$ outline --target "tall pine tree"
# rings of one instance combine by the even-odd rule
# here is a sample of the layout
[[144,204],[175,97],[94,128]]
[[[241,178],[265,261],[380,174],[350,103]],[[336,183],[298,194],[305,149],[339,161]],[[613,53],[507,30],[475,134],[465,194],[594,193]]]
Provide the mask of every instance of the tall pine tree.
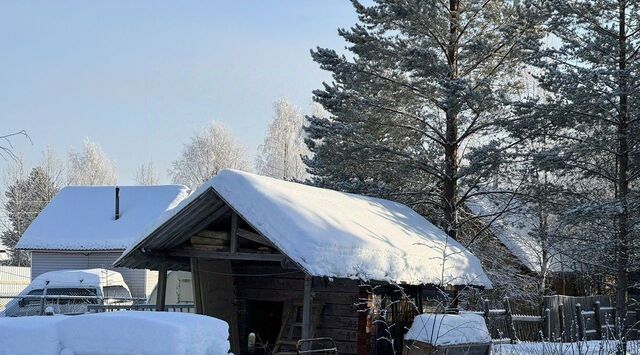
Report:
[[[588,202],[574,207],[571,213],[576,231],[591,240],[581,244],[588,246],[605,246],[600,251],[605,259],[599,262],[599,267],[608,267],[615,278],[616,305],[618,314],[625,314],[627,307],[627,293],[629,286],[629,270],[640,266],[633,263],[638,220],[638,178],[640,174],[640,138],[638,134],[640,107],[638,103],[640,83],[638,79],[638,57],[640,49],[640,21],[638,0],[603,0],[599,1],[579,0],[554,0],[544,2],[547,15],[546,27],[552,35],[549,44],[540,42],[533,50],[532,64],[540,68],[539,81],[541,87],[551,94],[543,101],[529,107],[530,111],[523,121],[542,127],[553,133],[557,145],[547,153],[549,163],[566,174],[574,174],[580,179],[575,184],[581,194],[588,197]],[[582,233],[586,226],[594,227],[591,232]]]
[[406,203],[437,220],[452,238],[460,239],[459,231],[464,223],[458,216],[468,198],[487,190],[479,189],[485,183],[499,163],[499,155],[489,153],[487,146],[497,147],[501,144],[499,139],[487,140],[487,134],[497,132],[496,118],[506,115],[502,101],[518,89],[515,80],[510,80],[519,66],[523,44],[536,35],[514,3],[508,1],[448,0],[377,0],[370,7],[353,0],[360,22],[349,30],[339,30],[339,34],[349,43],[350,56],[338,55],[334,50],[319,48],[312,52],[313,59],[324,69],[332,72],[334,82],[314,91],[315,99],[331,114],[328,118],[310,117],[307,143],[314,156],[306,161],[313,178],[311,182],[322,186],[386,197]]

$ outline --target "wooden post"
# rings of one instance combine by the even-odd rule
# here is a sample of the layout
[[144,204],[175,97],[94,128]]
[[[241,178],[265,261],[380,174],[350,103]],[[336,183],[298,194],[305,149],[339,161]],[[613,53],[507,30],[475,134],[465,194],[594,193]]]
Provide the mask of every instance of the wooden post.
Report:
[[636,320],[633,324],[633,326],[635,330],[636,336],[636,340],[639,338],[640,330],[639,326],[640,328],[640,310],[638,307],[638,305],[637,305],[634,307],[636,312]]
[[199,271],[199,263],[197,258],[193,257],[190,260],[190,264],[192,280],[193,295],[194,301],[195,310],[196,314],[204,314],[202,299],[200,278]]
[[312,286],[312,277],[306,274],[304,284],[304,290],[302,316],[302,339],[307,339],[312,336],[311,332],[311,328],[312,298],[311,290]]
[[582,341],[585,340],[585,329],[584,318],[582,314],[582,308],[580,303],[577,303],[575,307],[578,331],[578,341]]
[[232,211],[231,216],[231,220],[230,241],[230,252],[233,254],[237,253],[238,246],[237,245],[237,239],[238,221],[238,217],[236,213]]
[[511,310],[509,299],[508,297],[505,297],[504,302],[505,309],[506,315],[505,313],[507,328],[507,335],[508,337],[511,341],[511,343],[515,343],[517,340],[517,336]]
[[603,338],[602,335],[602,328],[601,307],[600,301],[596,301],[594,304],[594,321],[595,325],[596,337],[597,340],[601,340]]
[[614,330],[613,339],[617,339],[617,338],[619,335],[619,328],[617,312],[616,308],[614,307],[612,310],[611,317],[613,322]]
[[565,331],[566,330],[565,319],[564,304],[563,303],[559,303],[558,308],[558,318],[560,337],[561,342],[567,341],[566,335],[567,337],[567,335]]
[[167,268],[166,264],[161,264],[158,270],[158,282],[156,291],[156,311],[166,311],[166,304],[167,282]]
[[545,308],[544,323],[544,334],[548,342],[549,341],[553,341],[552,337],[551,320],[551,312],[549,308]]

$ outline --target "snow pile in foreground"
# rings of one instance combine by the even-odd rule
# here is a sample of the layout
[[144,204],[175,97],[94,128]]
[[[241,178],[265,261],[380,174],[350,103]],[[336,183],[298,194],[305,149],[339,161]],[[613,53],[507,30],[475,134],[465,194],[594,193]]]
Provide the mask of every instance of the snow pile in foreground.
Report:
[[[584,341],[572,343],[526,342],[515,344],[494,344],[492,347],[492,354],[497,355],[538,355],[542,354],[557,355],[611,355],[616,354],[617,350],[618,342],[614,340],[593,340],[591,341]],[[637,341],[631,341],[627,343],[627,349],[626,354],[634,355],[640,354],[640,343]]]
[[0,354],[35,354],[50,355],[112,354],[227,354],[229,349],[228,334],[228,325],[224,321],[210,317],[185,313],[163,312],[142,312],[133,311],[69,316],[4,318],[0,320]]
[[434,345],[474,344],[475,343],[490,343],[491,337],[483,317],[476,314],[423,314],[416,316],[411,327],[405,336],[405,340],[415,340]]

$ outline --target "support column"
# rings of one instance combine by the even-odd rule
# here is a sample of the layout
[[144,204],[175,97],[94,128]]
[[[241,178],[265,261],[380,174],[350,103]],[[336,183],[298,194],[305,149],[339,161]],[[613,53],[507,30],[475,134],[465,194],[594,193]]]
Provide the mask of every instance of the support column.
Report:
[[156,291],[156,311],[166,311],[166,304],[167,282],[167,272],[168,272],[166,264],[162,264],[158,270],[158,283]]
[[199,262],[197,258],[193,257],[190,260],[190,265],[192,281],[193,293],[194,302],[195,310],[196,314],[203,314],[204,311],[202,301],[201,287],[200,278],[200,273]]
[[312,280],[311,276],[307,275],[305,276],[304,289],[303,303],[302,316],[302,339],[307,339],[311,337],[311,324],[312,304],[313,306],[311,288],[312,290]]

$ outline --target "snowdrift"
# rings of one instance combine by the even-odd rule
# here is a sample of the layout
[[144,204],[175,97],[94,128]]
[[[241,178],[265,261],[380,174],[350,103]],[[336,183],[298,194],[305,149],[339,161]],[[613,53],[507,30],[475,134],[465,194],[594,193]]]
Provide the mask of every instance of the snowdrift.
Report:
[[411,327],[405,336],[405,340],[414,340],[429,344],[436,346],[448,345],[469,344],[488,343],[492,340],[483,317],[476,314],[422,314],[415,317]]
[[228,340],[228,326],[226,322],[210,317],[185,313],[161,312],[141,312],[131,311],[81,315],[77,316],[41,316],[0,319],[0,354],[5,355],[37,354],[46,355],[119,354],[183,354],[208,355],[227,354],[230,348]]

